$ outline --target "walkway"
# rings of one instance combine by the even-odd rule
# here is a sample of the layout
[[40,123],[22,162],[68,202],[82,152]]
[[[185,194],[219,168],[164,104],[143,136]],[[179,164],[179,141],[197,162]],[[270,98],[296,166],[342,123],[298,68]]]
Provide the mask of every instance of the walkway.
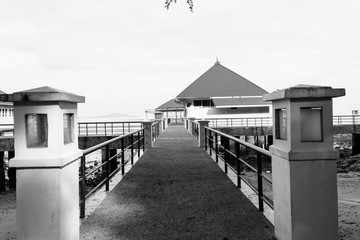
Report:
[[272,239],[274,230],[271,224],[257,209],[236,187],[221,170],[206,152],[198,147],[196,142],[183,126],[169,126],[156,141],[153,148],[148,150],[124,178],[108,195],[95,211],[81,225],[81,239],[98,239],[107,240],[122,239],[126,240],[155,239],[192,239],[196,240],[203,239],[225,240],[242,239],[261,239],[268,240]]

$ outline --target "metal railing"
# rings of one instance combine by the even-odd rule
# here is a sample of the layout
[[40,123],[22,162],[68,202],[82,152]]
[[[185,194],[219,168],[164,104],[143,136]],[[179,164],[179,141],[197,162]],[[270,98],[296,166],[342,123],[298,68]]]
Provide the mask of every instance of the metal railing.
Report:
[[[258,196],[259,206],[259,211],[264,211],[264,202],[271,208],[273,209],[273,200],[268,196],[264,194],[264,179],[268,187],[267,191],[272,195],[272,182],[271,177],[265,175],[264,170],[264,164],[268,164],[268,169],[271,169],[271,156],[270,152],[261,148],[239,139],[211,128],[205,126],[205,150],[209,152],[210,155],[215,154],[215,160],[218,164],[219,159],[224,162],[224,169],[225,173],[228,173],[228,167],[237,175],[237,187],[241,188],[241,180],[247,184]],[[256,173],[248,179],[242,175],[242,170],[246,169],[254,173]],[[253,184],[255,175],[257,180],[257,184]]]
[[[80,177],[79,181],[80,195],[80,218],[85,218],[85,204],[87,199],[99,189],[105,184],[105,190],[109,192],[109,181],[115,174],[121,170],[121,172],[124,176],[125,172],[125,165],[129,162],[133,165],[135,150],[139,158],[140,156],[141,149],[145,150],[144,133],[145,129],[144,128],[121,136],[116,137],[112,139],[87,149],[83,150],[83,154],[81,158],[80,169]],[[86,172],[86,156],[98,150],[105,148],[105,157],[102,162],[89,172]],[[86,181],[87,177],[92,176],[101,171],[101,180],[94,187],[87,191],[86,188]],[[116,142],[120,142],[121,149],[116,151],[118,152],[110,157],[110,145]],[[115,161],[116,168],[110,171],[110,167]],[[118,158],[122,159],[119,163]]]
[[143,128],[143,123],[141,122],[79,122],[78,125],[78,132],[79,136],[105,135],[106,136],[117,135],[121,135],[133,132]]
[[[234,127],[269,127],[273,126],[273,119],[270,117],[259,117],[257,118],[208,118],[205,120],[209,120],[209,127],[215,128]],[[333,116],[333,124],[334,126],[343,125],[360,125],[360,115],[336,115],[338,116]]]
[[333,116],[333,125],[360,125],[360,115],[343,115],[341,116]]
[[210,121],[209,126],[214,128],[235,127],[267,127],[272,126],[272,118],[270,117],[259,117],[257,118],[215,118],[205,119]]

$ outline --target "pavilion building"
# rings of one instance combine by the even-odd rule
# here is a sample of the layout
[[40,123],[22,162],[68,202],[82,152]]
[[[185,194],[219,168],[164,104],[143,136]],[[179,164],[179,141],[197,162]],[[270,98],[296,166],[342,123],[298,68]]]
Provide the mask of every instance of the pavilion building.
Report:
[[262,99],[263,95],[269,93],[265,90],[236,73],[220,64],[218,60],[214,65],[186,88],[175,98],[175,101],[183,106],[184,110],[184,116],[189,118],[192,117],[198,119],[225,118],[258,118],[271,117],[271,103],[265,102]]

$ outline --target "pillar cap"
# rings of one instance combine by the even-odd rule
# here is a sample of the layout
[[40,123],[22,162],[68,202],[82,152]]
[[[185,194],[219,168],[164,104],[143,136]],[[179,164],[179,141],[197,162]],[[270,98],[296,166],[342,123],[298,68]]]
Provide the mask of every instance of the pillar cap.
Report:
[[327,86],[323,86],[307,85],[300,84],[293,87],[275,91],[271,93],[264,95],[263,98],[264,101],[271,101],[283,99],[288,99],[311,98],[331,98],[343,96],[345,95],[345,90],[344,88],[340,88],[334,89],[331,87]]
[[64,102],[85,103],[85,97],[74,94],[61,90],[46,86],[42,87],[16,92],[12,94],[0,94],[0,100],[4,101],[17,102]]

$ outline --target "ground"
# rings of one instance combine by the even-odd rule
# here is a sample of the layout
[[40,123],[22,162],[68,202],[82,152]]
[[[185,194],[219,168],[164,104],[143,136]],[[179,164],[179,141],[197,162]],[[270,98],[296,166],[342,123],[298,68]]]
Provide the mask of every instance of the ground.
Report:
[[[356,240],[360,239],[360,193],[359,189],[360,183],[360,172],[351,172],[347,173],[338,173],[338,189],[339,211],[339,240]],[[14,191],[0,194],[0,240],[9,240],[16,239],[15,231],[16,231],[15,227],[16,207],[15,205],[16,195]]]

